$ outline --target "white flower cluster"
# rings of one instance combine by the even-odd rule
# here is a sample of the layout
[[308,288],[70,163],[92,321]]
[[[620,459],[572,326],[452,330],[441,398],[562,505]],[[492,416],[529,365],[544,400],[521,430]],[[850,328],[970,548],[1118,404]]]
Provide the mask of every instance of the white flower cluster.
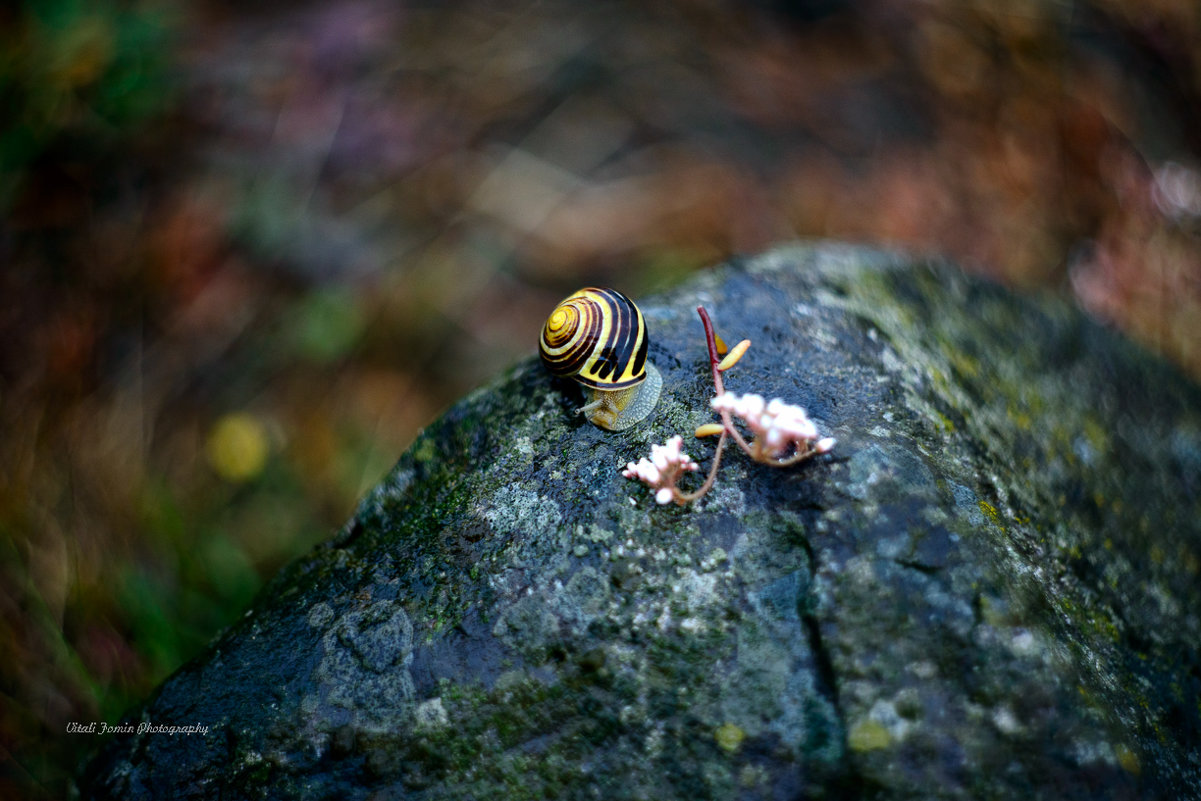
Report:
[[642,457],[638,463],[630,462],[622,474],[625,478],[638,479],[656,490],[655,501],[663,506],[673,500],[676,481],[686,471],[695,471],[699,466],[688,456],[681,452],[682,438],[677,435],[668,439],[664,445],[651,444],[651,458]]
[[767,402],[757,394],[738,395],[734,393],[724,393],[712,398],[711,405],[716,412],[726,411],[742,419],[757,438],[751,447],[760,454],[779,459],[793,450],[797,453],[817,452],[824,453],[832,449],[836,441],[829,437],[821,438],[814,423],[810,420],[803,408],[788,404],[778,398]]

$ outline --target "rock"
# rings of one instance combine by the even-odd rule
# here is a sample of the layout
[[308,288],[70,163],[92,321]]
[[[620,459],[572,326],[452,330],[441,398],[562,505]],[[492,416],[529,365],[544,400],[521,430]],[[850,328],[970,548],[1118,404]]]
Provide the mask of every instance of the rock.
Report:
[[[572,413],[582,400],[575,385],[551,380],[532,356],[426,429],[339,535],[281,572],[242,619],[126,720],[131,725],[202,726],[206,732],[112,735],[80,780],[84,798],[752,798],[1197,798],[1201,780],[1201,391],[1181,375],[1053,297],[1023,298],[942,265],[856,248],[822,245],[783,249],[711,272],[642,306],[652,331],[651,356],[665,378],[664,398],[648,421],[620,434],[601,431]],[[832,452],[787,470],[766,467],[728,450],[714,490],[692,507],[662,507],[618,470],[673,434],[710,420],[711,381],[696,304],[703,302],[728,342],[748,336],[755,344],[727,378],[727,388],[800,403],[838,443]],[[714,444],[689,438],[686,449],[707,466]]]

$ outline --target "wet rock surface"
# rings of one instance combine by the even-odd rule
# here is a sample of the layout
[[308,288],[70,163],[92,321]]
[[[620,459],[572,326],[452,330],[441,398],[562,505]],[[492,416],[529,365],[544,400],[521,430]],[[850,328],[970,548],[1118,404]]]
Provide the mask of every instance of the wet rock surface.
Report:
[[[650,355],[664,376],[663,398],[648,421],[620,434],[601,431],[573,413],[583,397],[572,383],[552,381],[533,357],[459,403],[424,432],[338,535],[282,572],[241,620],[125,722],[207,727],[207,733],[112,735],[80,779],[84,798],[837,798],[1196,798],[1201,781],[1201,391],[1171,369],[1055,299],[1020,297],[941,265],[854,247],[792,246],[723,267],[641,304],[653,337]],[[725,340],[753,339],[752,349],[727,377],[727,388],[801,404],[838,443],[833,452],[791,469],[775,470],[728,451],[714,490],[691,507],[662,507],[618,470],[670,436],[710,421],[711,384],[697,304],[705,304]],[[685,448],[707,468],[713,444],[692,441]]]

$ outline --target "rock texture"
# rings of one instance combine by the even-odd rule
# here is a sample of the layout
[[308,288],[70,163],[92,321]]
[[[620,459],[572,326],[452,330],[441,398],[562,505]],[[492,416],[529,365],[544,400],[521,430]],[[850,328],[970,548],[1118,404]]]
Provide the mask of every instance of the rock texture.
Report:
[[[819,244],[787,248],[718,269],[643,305],[665,389],[657,411],[643,424],[620,434],[603,432],[572,413],[582,400],[574,385],[552,381],[532,358],[458,404],[425,431],[339,535],[281,573],[241,621],[167,682],[128,722],[207,726],[207,734],[112,735],[80,781],[84,798],[749,799],[848,798],[1196,798],[1201,790],[1201,391],[1182,376],[1054,298],[1022,298],[940,265],[862,249]],[[711,385],[696,304],[703,302],[728,342],[748,336],[755,345],[727,378],[727,388],[800,403],[838,444],[832,453],[784,471],[727,452],[715,490],[692,507],[661,507],[618,470],[669,436],[710,420]],[[686,449],[706,467],[713,445],[692,440]]]

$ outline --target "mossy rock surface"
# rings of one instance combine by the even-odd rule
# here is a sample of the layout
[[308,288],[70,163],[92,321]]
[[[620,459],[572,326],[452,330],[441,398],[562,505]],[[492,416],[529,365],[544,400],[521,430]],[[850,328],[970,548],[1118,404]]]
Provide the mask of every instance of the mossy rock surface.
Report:
[[[601,431],[573,413],[583,398],[573,384],[550,380],[533,355],[427,428],[340,534],[281,572],[244,617],[126,721],[207,727],[207,734],[113,734],[80,779],[84,798],[618,799],[979,798],[1065,799],[1198,797],[1201,780],[1201,391],[1178,373],[1056,299],[1021,297],[941,265],[864,249],[824,244],[785,248],[714,270],[641,305],[652,332],[651,356],[665,378],[663,397],[650,419],[620,434]],[[714,444],[687,435],[706,421],[712,390],[697,303],[706,305],[727,342],[750,337],[754,346],[727,376],[727,389],[797,402],[838,442],[833,452],[787,470],[762,466],[728,450],[715,489],[692,507],[661,506],[618,470],[676,432],[706,468]]]

